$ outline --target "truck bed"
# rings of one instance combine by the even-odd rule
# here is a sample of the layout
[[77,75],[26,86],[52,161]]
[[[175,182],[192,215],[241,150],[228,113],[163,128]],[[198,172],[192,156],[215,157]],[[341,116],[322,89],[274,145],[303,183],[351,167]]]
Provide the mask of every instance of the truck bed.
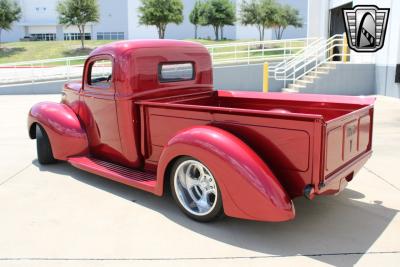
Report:
[[222,91],[215,91],[205,93],[184,95],[177,97],[163,98],[137,102],[141,109],[142,149],[148,168],[155,168],[163,148],[170,138],[182,129],[198,125],[210,125],[221,128],[236,135],[252,148],[268,165],[280,181],[291,197],[303,195],[306,185],[313,185],[317,193],[333,193],[342,189],[343,179],[351,179],[357,170],[357,162],[366,157],[371,149],[373,109],[373,98],[361,98],[337,96],[275,94],[254,93]]

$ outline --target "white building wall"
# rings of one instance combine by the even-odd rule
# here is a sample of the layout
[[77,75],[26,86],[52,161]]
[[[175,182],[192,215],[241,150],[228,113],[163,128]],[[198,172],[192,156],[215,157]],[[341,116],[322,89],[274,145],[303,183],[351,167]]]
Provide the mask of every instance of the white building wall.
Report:
[[329,24],[328,26],[329,18],[329,0],[309,0],[308,3],[307,36],[310,37],[318,37],[327,38],[329,33],[328,30]]
[[46,0],[20,0],[20,5],[23,9],[23,14],[24,14],[23,18],[19,21],[20,24],[41,25],[53,25],[57,24],[58,18],[58,14],[56,10],[57,2],[59,1],[50,0],[52,1]]
[[28,29],[28,34],[32,34],[49,33],[56,33],[56,27],[54,26],[29,26]]
[[92,38],[96,40],[97,32],[124,32],[125,38],[127,39],[129,35],[128,17],[132,13],[128,6],[128,2],[137,2],[137,0],[98,0],[100,8],[100,22],[93,24],[93,31]]
[[[20,6],[22,10],[22,15],[20,21],[14,23],[12,29],[12,30],[3,32],[2,37],[2,41],[8,42],[17,41],[27,35],[31,33],[36,33],[35,27],[50,26],[54,26],[54,30],[39,33],[55,33],[55,26],[58,20],[58,14],[56,11],[56,0],[17,0],[17,2]],[[31,30],[31,26],[36,26],[34,27]]]
[[[158,38],[157,29],[153,26],[145,26],[139,25],[138,10],[141,0],[98,0],[100,8],[100,22],[93,25],[89,25],[86,29],[86,32],[92,32],[92,38],[96,39],[98,32],[123,32],[126,39]],[[20,21],[16,23],[10,32],[4,32],[2,37],[3,41],[16,41],[28,34],[33,33],[57,33],[57,40],[63,40],[63,33],[79,33],[76,28],[68,28],[58,25],[58,15],[56,8],[58,0],[17,0],[22,9],[22,17]],[[195,0],[183,0],[184,4],[184,22],[179,25],[170,24],[167,28],[166,38],[183,39],[194,37],[194,27],[189,21],[189,15],[195,3]],[[246,27],[237,22],[235,26],[228,26],[224,27],[224,37],[228,39],[258,39],[258,32],[256,28],[252,27]],[[298,8],[303,17],[307,17],[307,0],[278,0],[282,3],[290,4]],[[198,32],[198,37],[215,39],[213,27],[199,27]],[[288,28],[284,34],[284,38],[290,38],[305,37],[306,31]],[[273,39],[271,30],[266,30],[265,39]],[[242,0],[230,0],[236,4],[238,10]],[[46,32],[39,32],[42,30]]]

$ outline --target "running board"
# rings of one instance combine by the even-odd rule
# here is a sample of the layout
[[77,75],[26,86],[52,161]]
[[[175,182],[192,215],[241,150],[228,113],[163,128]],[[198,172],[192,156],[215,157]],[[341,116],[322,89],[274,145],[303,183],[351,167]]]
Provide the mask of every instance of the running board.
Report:
[[155,193],[156,186],[157,182],[155,174],[145,172],[132,169],[119,165],[101,160],[95,158],[85,157],[73,157],[68,159],[68,162],[75,167],[88,172],[110,179],[130,186],[144,190],[150,192]]

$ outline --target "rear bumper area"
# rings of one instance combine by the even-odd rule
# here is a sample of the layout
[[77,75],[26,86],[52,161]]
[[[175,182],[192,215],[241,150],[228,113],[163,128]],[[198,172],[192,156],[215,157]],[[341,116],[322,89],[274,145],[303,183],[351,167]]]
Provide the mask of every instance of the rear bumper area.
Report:
[[359,171],[372,155],[372,151],[368,151],[354,159],[345,166],[327,177],[324,183],[320,185],[318,189],[315,191],[315,195],[334,195],[340,192],[346,187],[348,182],[351,181],[358,171]]

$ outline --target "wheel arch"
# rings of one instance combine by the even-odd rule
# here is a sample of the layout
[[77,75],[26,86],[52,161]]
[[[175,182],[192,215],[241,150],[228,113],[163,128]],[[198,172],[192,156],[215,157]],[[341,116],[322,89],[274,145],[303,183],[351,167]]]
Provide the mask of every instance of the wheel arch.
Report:
[[49,139],[54,157],[60,160],[66,160],[69,156],[84,155],[88,154],[88,141],[86,133],[77,116],[67,105],[59,103],[49,102],[41,102],[32,107],[28,115],[28,134],[31,139],[36,139],[36,133],[35,131],[36,125],[40,125],[46,133]]
[[279,182],[264,162],[259,158],[257,154],[242,141],[238,138],[230,133],[218,128],[210,126],[196,126],[181,131],[174,136],[166,145],[161,155],[157,170],[157,174],[158,186],[155,194],[162,195],[164,190],[165,180],[169,178],[169,173],[172,165],[180,156],[190,156],[204,163],[214,174],[221,191],[224,211],[229,216],[247,219],[266,221],[285,221],[294,218],[294,208],[291,200]]

